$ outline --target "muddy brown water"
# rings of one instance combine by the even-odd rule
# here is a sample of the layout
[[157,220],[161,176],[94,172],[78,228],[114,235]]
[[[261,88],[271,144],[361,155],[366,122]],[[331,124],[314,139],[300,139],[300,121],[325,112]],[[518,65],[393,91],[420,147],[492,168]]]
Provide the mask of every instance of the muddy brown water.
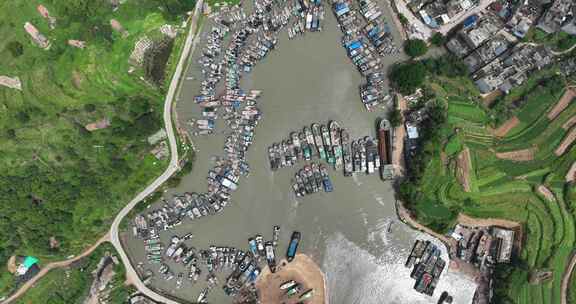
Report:
[[[329,171],[335,190],[331,193],[319,193],[296,199],[290,187],[291,177],[305,164],[270,172],[266,148],[306,125],[316,122],[326,123],[330,120],[338,120],[354,139],[368,135],[375,136],[375,120],[385,115],[385,110],[367,113],[359,100],[358,87],[362,80],[340,44],[341,34],[331,13],[327,10],[323,31],[288,40],[285,31],[281,36],[276,50],[272,52],[242,79],[241,88],[263,90],[258,104],[264,115],[255,131],[255,141],[246,155],[252,171],[249,176],[241,178],[238,189],[232,196],[232,203],[222,212],[214,216],[192,221],[187,220],[175,230],[163,232],[160,237],[166,246],[171,236],[191,232],[196,236],[185,244],[199,248],[206,248],[210,245],[231,246],[247,250],[247,239],[259,233],[271,240],[273,225],[281,225],[280,244],[276,254],[284,255],[291,232],[296,229],[303,234],[299,250],[313,258],[326,274],[329,302],[335,304],[366,303],[435,303],[445,289],[454,296],[454,303],[471,303],[475,284],[460,274],[445,270],[433,297],[421,295],[412,289],[414,281],[409,278],[410,270],[403,266],[415,239],[432,239],[426,235],[415,231],[397,220],[394,205],[393,191],[389,182],[382,182],[377,175],[345,177],[339,172]],[[167,199],[174,193],[207,191],[206,174],[212,166],[211,157],[223,155],[223,121],[218,121],[218,135],[194,138],[194,144],[198,150],[193,172],[184,177],[180,186],[166,192]],[[191,98],[198,93],[200,73],[193,60],[179,98],[177,109],[179,120],[183,122],[193,117],[200,118],[200,111]],[[198,283],[192,287],[185,279],[182,289],[175,289],[175,279],[167,282],[159,278],[153,279],[152,287],[189,301],[195,301],[202,288],[206,286],[204,271]],[[127,249],[135,263],[145,261],[143,269],[157,270],[159,266],[146,263],[142,240],[127,236]],[[231,303],[231,299],[224,295],[221,288],[216,288],[208,296],[210,303]],[[404,59],[399,55],[384,58],[386,66]],[[168,262],[174,273],[187,273],[183,266]],[[226,273],[220,276],[222,282]],[[198,48],[193,56],[198,56]]]

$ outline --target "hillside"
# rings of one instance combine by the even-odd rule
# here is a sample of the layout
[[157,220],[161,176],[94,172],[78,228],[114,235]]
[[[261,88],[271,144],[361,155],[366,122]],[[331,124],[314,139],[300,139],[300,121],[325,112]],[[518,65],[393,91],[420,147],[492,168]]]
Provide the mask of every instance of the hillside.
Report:
[[[568,86],[574,83],[574,79],[566,79],[556,74],[557,66],[534,74],[529,81],[488,106],[483,103],[469,79],[429,76],[429,90],[444,107],[447,121],[438,127],[435,136],[423,148],[420,155],[423,159],[423,168],[418,178],[401,184],[399,194],[420,222],[440,232],[445,232],[452,228],[459,213],[481,218],[501,218],[520,222],[526,232],[521,251],[513,260],[511,266],[498,267],[495,295],[498,303],[560,303],[561,279],[576,241],[575,210],[576,204],[574,187],[565,180],[568,171],[576,159],[576,148],[570,142],[576,114],[576,105],[571,98],[562,98]],[[547,269],[553,270],[553,279],[540,284],[528,284],[528,276],[532,271]],[[555,106],[563,99],[564,106]]]
[[[172,67],[173,60],[184,37],[182,28],[174,41],[168,41],[160,31],[162,25],[168,24],[179,28],[186,19],[186,12],[193,8],[194,1],[184,0],[123,1],[115,11],[110,0],[45,0],[33,1],[16,0],[0,2],[0,75],[20,78],[23,90],[0,86],[0,195],[0,287],[0,296],[12,287],[11,279],[3,267],[8,257],[15,254],[35,255],[45,262],[79,252],[106,231],[115,213],[147,182],[164,170],[167,160],[158,161],[150,152],[153,147],[145,139],[162,127],[161,113],[165,79]],[[143,64],[130,72],[129,58],[136,42],[145,36],[162,48],[146,53]],[[23,28],[28,21],[49,40],[50,48],[42,49]],[[85,48],[73,47],[67,42],[71,39],[84,41]],[[50,17],[42,16],[38,5],[43,5],[49,12]],[[123,29],[114,24],[113,18]]]

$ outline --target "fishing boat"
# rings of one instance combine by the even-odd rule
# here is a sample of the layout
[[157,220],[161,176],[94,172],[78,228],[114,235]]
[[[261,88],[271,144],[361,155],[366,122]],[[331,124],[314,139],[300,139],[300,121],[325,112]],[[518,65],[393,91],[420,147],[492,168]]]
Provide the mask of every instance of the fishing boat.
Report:
[[280,230],[280,226],[276,225],[273,228],[273,245],[276,247],[278,244]]
[[360,143],[357,141],[353,141],[352,145],[353,157],[353,164],[354,172],[357,172],[355,173],[361,172],[361,169],[362,165]]
[[332,192],[333,190],[332,182],[331,181],[328,174],[326,167],[321,165],[320,168],[321,173],[322,175],[324,191],[327,192]]
[[310,161],[312,157],[312,148],[309,144],[307,140],[306,135],[302,132],[300,132],[299,135],[300,143],[302,148],[303,156],[306,161]]
[[281,284],[280,287],[281,290],[286,290],[290,288],[295,285],[296,285],[296,282],[294,280],[290,280],[288,281],[287,281]]
[[310,194],[313,193],[313,189],[306,172],[305,173],[305,169],[301,169],[298,173],[303,182],[304,188],[306,194]]
[[375,160],[377,152],[375,143],[374,142],[371,137],[366,136],[364,139],[366,151],[366,157],[367,171],[366,169],[367,174],[371,174],[375,172]]
[[333,154],[332,147],[329,130],[326,125],[322,125],[321,127],[322,137],[323,142],[325,151],[326,153],[326,159],[329,164],[333,166],[335,163],[335,159]]
[[341,169],[343,161],[342,156],[341,135],[340,133],[341,129],[339,125],[336,121],[330,121],[329,126],[330,135],[332,146],[332,150],[334,157],[334,168],[337,170]]
[[299,301],[304,301],[308,299],[309,299],[314,296],[314,289],[310,289],[306,291],[299,297]]
[[360,172],[362,172],[366,173],[367,171],[367,161],[366,148],[365,144],[366,144],[364,139],[360,139],[359,142],[360,153],[361,161],[361,165]]
[[312,163],[312,168],[314,176],[314,180],[317,187],[317,188],[321,188],[322,186],[322,177],[319,166],[317,163]]
[[298,294],[301,290],[301,285],[297,283],[286,291],[285,294],[288,298],[293,297],[293,296]]
[[383,119],[379,122],[378,135],[378,149],[380,161],[380,173],[382,180],[387,178],[385,170],[386,165],[388,165],[392,163],[391,156],[391,127],[390,123],[387,119]]
[[311,156],[312,157],[313,157],[315,153],[317,155],[314,150],[317,152],[317,149],[313,149],[316,147],[314,140],[314,136],[312,132],[309,127],[304,127],[303,131],[306,138],[306,140],[310,148]]
[[344,129],[341,129],[342,156],[344,165],[344,176],[351,176],[353,172],[353,165],[351,148],[349,144],[349,136],[348,132]]
[[256,240],[253,238],[249,238],[249,249],[252,254],[257,257],[259,255],[258,252]]
[[268,149],[268,153],[270,164],[271,170],[274,171],[278,169],[278,160],[276,156],[276,152],[274,148],[275,147],[270,146]]
[[290,135],[293,146],[294,154],[296,158],[296,160],[301,160],[302,158],[302,150],[300,140],[298,134],[299,133],[293,132]]
[[268,240],[265,244],[265,248],[267,264],[268,264],[269,268],[272,273],[275,273],[276,269],[276,262],[275,258],[274,247],[273,242],[269,241]]
[[324,149],[324,145],[322,139],[322,135],[320,125],[316,123],[312,124],[312,132],[314,136],[315,145],[318,152],[318,155],[321,160],[326,160],[326,154]]
[[292,234],[288,249],[286,255],[288,263],[289,262],[291,262],[294,258],[296,254],[298,246],[300,241],[301,235],[301,233],[295,230]]
[[257,250],[260,256],[265,256],[265,249],[263,241],[263,239],[262,235],[256,235],[255,239],[256,239]]

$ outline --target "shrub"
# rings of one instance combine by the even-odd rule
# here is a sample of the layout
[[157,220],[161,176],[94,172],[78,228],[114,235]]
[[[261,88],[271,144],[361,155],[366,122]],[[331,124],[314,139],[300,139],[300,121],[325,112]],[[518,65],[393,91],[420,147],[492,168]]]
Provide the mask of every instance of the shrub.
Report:
[[405,95],[412,94],[417,88],[421,87],[424,81],[426,74],[426,70],[423,64],[419,62],[408,62],[399,64],[393,67],[390,75],[390,79],[394,87],[401,93]]
[[423,40],[417,39],[409,39],[411,40],[407,40],[404,46],[404,52],[411,57],[419,57],[423,55],[427,52],[428,48],[426,44]]

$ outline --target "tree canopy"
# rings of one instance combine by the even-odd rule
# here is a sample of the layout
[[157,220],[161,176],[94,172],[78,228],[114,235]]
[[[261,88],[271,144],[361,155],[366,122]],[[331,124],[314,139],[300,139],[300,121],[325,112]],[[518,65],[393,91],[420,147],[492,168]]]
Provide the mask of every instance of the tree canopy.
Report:
[[406,41],[404,46],[404,50],[408,56],[413,57],[419,57],[427,53],[428,48],[425,41],[418,39],[411,39]]
[[390,79],[394,87],[401,93],[405,95],[410,95],[418,88],[423,84],[426,75],[426,71],[425,67],[421,62],[417,62],[411,61],[412,62],[402,63],[397,65],[392,68],[390,75]]

